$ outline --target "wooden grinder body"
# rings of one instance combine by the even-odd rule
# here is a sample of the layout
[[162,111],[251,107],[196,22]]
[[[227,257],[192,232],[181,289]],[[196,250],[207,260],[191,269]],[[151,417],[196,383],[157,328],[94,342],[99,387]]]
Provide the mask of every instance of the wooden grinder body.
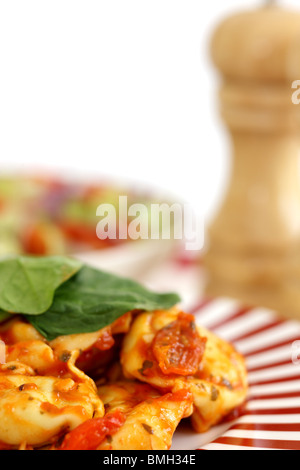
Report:
[[300,317],[300,180],[299,176],[300,124],[300,107],[292,103],[292,82],[300,77],[294,76],[300,68],[300,48],[294,46],[300,43],[300,14],[275,7],[267,7],[254,11],[238,14],[227,19],[217,29],[212,40],[212,58],[222,77],[220,100],[221,115],[229,130],[232,141],[232,168],[229,186],[222,205],[208,231],[208,248],[204,258],[207,275],[206,295],[211,296],[228,296],[237,298],[248,304],[273,308],[286,315]]

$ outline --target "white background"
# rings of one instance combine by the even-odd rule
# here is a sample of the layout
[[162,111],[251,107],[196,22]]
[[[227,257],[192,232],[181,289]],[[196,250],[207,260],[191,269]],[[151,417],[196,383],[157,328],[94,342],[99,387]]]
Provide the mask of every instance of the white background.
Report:
[[[237,9],[255,7],[263,2],[253,0],[46,0],[0,0],[0,149],[1,167],[62,169],[65,175],[108,176],[162,188],[193,204],[206,219],[210,217],[223,192],[227,177],[230,148],[226,132],[219,119],[216,103],[218,77],[210,61],[209,42],[212,32],[219,20]],[[298,0],[282,1],[297,8]]]

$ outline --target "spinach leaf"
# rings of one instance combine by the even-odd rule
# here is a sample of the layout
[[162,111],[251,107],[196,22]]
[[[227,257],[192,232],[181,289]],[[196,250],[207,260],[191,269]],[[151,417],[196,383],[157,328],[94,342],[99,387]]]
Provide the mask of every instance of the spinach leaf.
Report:
[[82,263],[74,259],[61,256],[38,257],[32,256],[18,256],[14,257],[5,258],[0,261],[0,309],[12,313],[16,313],[36,315],[41,314],[47,310],[51,305],[55,291],[58,287],[76,273],[81,268]]
[[168,309],[180,301],[179,295],[172,293],[155,293],[148,290],[137,282],[104,272],[85,265],[78,273],[56,290],[52,305],[46,312],[38,316],[26,316],[29,322],[49,341],[61,335],[84,333],[96,331],[110,324],[119,317],[129,311],[136,309],[150,311],[157,309]]
[[3,322],[10,317],[12,316],[7,312],[0,310],[0,323]]

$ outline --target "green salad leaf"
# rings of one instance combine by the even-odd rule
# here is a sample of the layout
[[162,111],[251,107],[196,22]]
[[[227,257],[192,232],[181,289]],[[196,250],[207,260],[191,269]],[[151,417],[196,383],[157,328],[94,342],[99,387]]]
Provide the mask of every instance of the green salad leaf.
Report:
[[48,310],[52,303],[55,292],[58,287],[81,269],[82,263],[72,258],[60,256],[39,257],[31,256],[17,256],[5,258],[0,261],[0,310],[12,313],[17,313],[35,315],[41,314]]
[[84,265],[76,274],[56,290],[52,304],[46,312],[39,316],[27,315],[27,320],[49,341],[54,339],[58,336],[72,334],[94,332],[108,325],[127,312],[135,309],[147,311],[170,308],[181,300],[176,293],[153,293],[135,281],[124,278]]
[[0,323],[6,320],[12,316],[7,312],[0,310]]

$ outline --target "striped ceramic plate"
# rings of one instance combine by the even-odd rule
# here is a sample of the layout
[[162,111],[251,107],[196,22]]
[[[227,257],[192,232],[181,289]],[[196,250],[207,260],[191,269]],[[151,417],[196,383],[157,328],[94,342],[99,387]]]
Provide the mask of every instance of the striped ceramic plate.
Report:
[[172,449],[243,450],[253,449],[258,450],[275,449],[300,450],[300,322],[283,320],[279,318],[271,311],[261,308],[241,308],[237,301],[226,299],[218,299],[202,303],[188,310],[195,314],[198,323],[210,329],[220,336],[234,344],[237,350],[243,354],[247,362],[250,389],[247,403],[240,415],[234,420],[215,427],[209,432],[202,435],[191,433],[189,429],[180,428],[175,434]]

